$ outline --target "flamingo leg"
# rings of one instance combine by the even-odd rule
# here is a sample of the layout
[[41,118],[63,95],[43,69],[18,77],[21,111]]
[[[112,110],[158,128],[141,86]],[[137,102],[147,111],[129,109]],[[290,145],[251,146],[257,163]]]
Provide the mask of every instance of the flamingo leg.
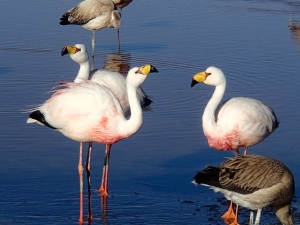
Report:
[[95,45],[95,30],[93,30],[92,33],[92,63],[91,70],[94,70],[94,59]]
[[78,169],[79,176],[80,190],[80,211],[79,220],[79,224],[83,224],[83,175],[82,177],[83,173],[83,169],[84,171],[82,164],[82,152],[83,144],[84,143],[80,142],[79,160]]
[[108,178],[109,162],[111,146],[112,146],[111,144],[107,144],[106,147],[104,161],[103,169],[102,180],[101,185],[99,190],[102,197],[107,197],[108,195]]
[[231,224],[235,219],[236,217],[233,210],[233,204],[234,203],[230,202],[230,205],[228,209],[225,213],[221,218],[224,219],[227,224]]
[[239,154],[240,154],[239,149],[236,149],[236,153]]
[[244,155],[247,155],[248,147],[245,147],[244,151]]
[[92,217],[91,202],[91,191],[90,174],[91,169],[90,162],[92,146],[92,142],[89,142],[88,155],[87,153],[86,166],[87,175],[88,187],[88,205],[89,209],[88,220],[90,222],[92,221]]

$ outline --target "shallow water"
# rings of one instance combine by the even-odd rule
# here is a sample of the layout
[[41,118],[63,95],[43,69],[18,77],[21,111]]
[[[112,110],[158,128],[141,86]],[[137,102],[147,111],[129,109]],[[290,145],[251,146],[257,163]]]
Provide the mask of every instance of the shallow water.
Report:
[[[299,191],[298,179],[300,174],[298,168],[299,156],[299,101],[300,62],[299,34],[288,30],[289,19],[299,20],[300,5],[299,1],[262,1],[222,0],[200,1],[192,0],[184,2],[179,0],[167,1],[154,0],[150,1],[135,1],[123,10],[123,23],[120,31],[121,47],[117,48],[117,31],[112,29],[96,31],[96,68],[109,68],[126,74],[128,68],[151,62],[161,72],[150,76],[142,86],[154,102],[151,107],[153,111],[144,113],[144,122],[140,131],[135,135],[114,145],[111,157],[110,182],[110,194],[107,215],[102,214],[97,190],[101,179],[104,145],[95,144],[92,156],[92,188],[93,224],[224,224],[220,218],[229,204],[221,195],[203,187],[196,187],[189,184],[197,171],[202,169],[208,164],[217,165],[233,153],[215,151],[209,148],[201,127],[201,114],[213,91],[212,87],[201,85],[191,89],[190,84],[192,75],[211,65],[221,67],[227,76],[227,88],[225,99],[235,96],[247,96],[259,99],[272,106],[280,121],[280,127],[266,140],[250,149],[250,153],[271,156],[285,163],[293,171],[296,182],[296,194],[292,207],[296,224],[300,224]],[[49,97],[51,89],[60,80],[73,80],[79,67],[67,56],[61,57],[60,52],[65,45],[84,43],[91,53],[91,32],[78,26],[59,26],[59,18],[64,12],[75,5],[77,1],[32,1],[24,3],[19,0],[16,4],[3,0],[0,10],[2,16],[0,46],[0,94],[2,98],[0,106],[1,169],[0,186],[0,224],[77,224],[79,204],[77,165],[79,144],[48,128],[26,123],[27,110],[41,103]],[[262,224],[280,224],[272,210],[265,209],[261,218]],[[240,224],[247,224],[249,211],[243,208],[240,212]],[[87,198],[85,198],[85,218],[87,215]]]

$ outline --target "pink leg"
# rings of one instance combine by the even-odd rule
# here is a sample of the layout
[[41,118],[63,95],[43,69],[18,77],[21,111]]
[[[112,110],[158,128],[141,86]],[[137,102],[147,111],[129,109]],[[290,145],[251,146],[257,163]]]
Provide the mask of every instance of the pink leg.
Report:
[[89,209],[88,220],[90,222],[92,221],[92,217],[91,202],[91,190],[90,177],[90,173],[91,169],[90,162],[92,146],[92,142],[89,142],[89,146],[86,162],[87,179],[88,183],[88,205]]
[[248,147],[245,147],[244,151],[244,155],[248,155],[247,154]]
[[79,220],[79,224],[83,224],[83,175],[82,177],[83,173],[82,158],[82,152],[83,144],[81,141],[80,143],[79,160],[78,169],[80,184],[80,211]]
[[111,144],[107,144],[105,153],[103,169],[102,180],[100,188],[100,192],[101,196],[105,197],[108,196],[108,178],[109,162],[111,146],[112,146]]

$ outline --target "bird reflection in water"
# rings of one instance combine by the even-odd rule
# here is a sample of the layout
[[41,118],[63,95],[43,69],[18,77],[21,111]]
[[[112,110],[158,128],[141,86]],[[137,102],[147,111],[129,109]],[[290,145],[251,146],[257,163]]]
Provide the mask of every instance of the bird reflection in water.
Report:
[[294,36],[296,40],[296,43],[299,49],[300,49],[300,23],[294,20],[290,19],[289,21],[289,25],[288,26],[290,30]]
[[106,69],[111,71],[118,72],[123,75],[126,76],[130,67],[130,63],[131,57],[130,53],[127,53],[123,51],[116,51],[118,52],[109,53],[105,55],[105,59],[103,69]]

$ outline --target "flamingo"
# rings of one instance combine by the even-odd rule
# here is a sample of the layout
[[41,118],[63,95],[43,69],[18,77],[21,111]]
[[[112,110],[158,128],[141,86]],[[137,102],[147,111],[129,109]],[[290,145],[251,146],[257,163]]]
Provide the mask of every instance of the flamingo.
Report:
[[[236,154],[235,157],[230,158],[218,166],[208,166],[202,171],[196,174],[192,183],[196,185],[201,184],[210,188],[217,192],[221,192],[227,199],[232,201],[239,205],[250,209],[250,225],[259,225],[262,208],[269,207],[273,207],[277,216],[283,225],[294,225],[290,208],[291,202],[295,193],[295,185],[293,175],[287,166],[277,160],[268,157],[256,155],[242,155]],[[253,210],[257,210],[255,222],[253,220]],[[232,224],[237,224],[237,216],[236,219]]]
[[[69,54],[71,59],[79,64],[80,66],[79,70],[74,82],[79,83],[85,80],[89,79],[95,82],[106,86],[111,89],[118,99],[119,100],[123,110],[126,117],[130,116],[130,108],[127,95],[126,84],[126,78],[122,74],[104,69],[96,69],[90,72],[89,65],[89,61],[87,52],[86,47],[82,44],[77,44],[73,45],[69,45],[62,48],[61,55]],[[144,92],[140,86],[137,90],[137,96],[140,102],[140,103],[144,110],[148,110],[148,107],[152,102]]]
[[[100,192],[101,196],[108,197],[108,176],[110,152],[112,145],[125,138],[127,138],[138,132],[142,124],[142,111],[140,103],[137,97],[137,90],[144,81],[149,73],[159,72],[154,66],[147,64],[140,67],[135,67],[129,70],[126,80],[126,84],[128,99],[131,111],[131,117],[126,120],[121,104],[111,89],[105,86],[89,80],[85,80],[79,83],[72,82],[68,82],[61,84],[52,96],[52,97],[31,112],[27,121],[28,123],[35,122],[45,125],[60,132],[67,137],[78,142],[94,142],[101,143],[106,145],[105,155]],[[79,154],[79,162],[78,169],[80,181],[80,213],[79,222],[83,223],[83,200],[82,192],[83,186],[82,175],[83,171],[82,162],[82,144]]]
[[[221,69],[211,66],[206,69],[206,71],[195,74],[191,83],[191,87],[200,82],[210,85],[215,86],[215,91],[206,106],[202,118],[202,122],[204,134],[208,140],[208,144],[214,149],[226,151],[231,150],[236,150],[239,154],[239,148],[244,146],[244,155],[247,154],[248,147],[258,144],[275,131],[279,124],[279,122],[272,108],[258,100],[252,98],[238,97],[232,98],[219,105],[220,102],[224,94],[226,86],[226,78]],[[231,220],[234,215],[231,202],[229,209],[222,217],[226,220]]]
[[[128,5],[133,1],[131,0],[112,0],[116,6],[116,7],[120,9],[120,13],[122,16],[122,9]],[[119,27],[118,29],[118,44],[120,48],[120,40]]]
[[121,16],[117,9],[115,4],[110,0],[84,0],[71,9],[64,13],[60,20],[60,25],[66,25],[73,24],[80,25],[85,28],[92,31],[92,69],[94,69],[94,62],[95,40],[95,31],[104,28],[112,28],[119,29],[121,25]]
[[[82,44],[76,44],[72,47],[71,45],[63,47],[61,53],[62,57],[64,55],[69,54],[71,59],[79,64],[80,68],[74,82],[79,83],[85,80],[89,79],[99,84],[105,85],[107,87],[115,94],[119,101],[123,110],[125,117],[130,117],[130,108],[127,95],[126,84],[126,78],[119,73],[103,69],[96,69],[90,72],[89,67],[89,61],[87,52],[86,47]],[[137,96],[139,100],[142,107],[143,111],[149,110],[149,106],[152,102],[139,86],[137,90]],[[92,148],[92,142],[90,142],[87,156],[86,165],[88,185],[89,194],[90,192],[90,159]],[[91,210],[90,201],[89,202],[89,214],[91,214]],[[90,193],[88,198],[90,199]]]

